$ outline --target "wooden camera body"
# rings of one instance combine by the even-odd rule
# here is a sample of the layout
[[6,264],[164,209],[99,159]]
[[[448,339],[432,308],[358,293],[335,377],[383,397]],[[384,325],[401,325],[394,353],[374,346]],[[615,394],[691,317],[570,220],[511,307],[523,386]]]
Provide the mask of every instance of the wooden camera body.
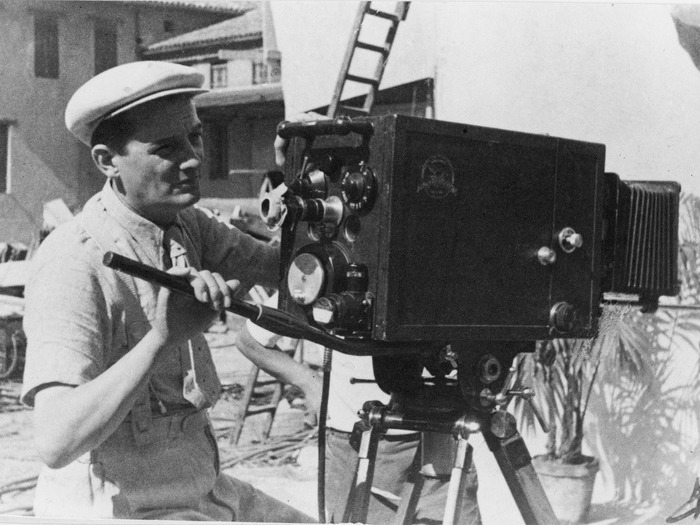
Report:
[[605,171],[605,146],[601,144],[397,115],[313,122],[280,124],[279,133],[291,139],[280,203],[263,203],[263,209],[282,230],[280,308],[338,336],[379,341],[528,341],[558,337],[590,337],[595,336],[603,292],[635,294],[643,302],[678,293],[676,266],[679,186],[674,183],[628,183]]

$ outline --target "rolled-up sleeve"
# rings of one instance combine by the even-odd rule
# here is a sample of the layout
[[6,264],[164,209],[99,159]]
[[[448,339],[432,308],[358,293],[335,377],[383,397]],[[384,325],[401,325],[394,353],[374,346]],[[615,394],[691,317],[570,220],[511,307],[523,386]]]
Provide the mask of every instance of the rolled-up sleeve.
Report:
[[279,283],[280,261],[280,253],[279,248],[263,241],[258,240],[234,227],[223,223],[200,210],[195,210],[202,242],[203,267],[218,272],[227,279],[238,279],[246,286],[250,287],[255,284],[277,288]]
[[52,384],[81,385],[93,379],[105,370],[105,348],[109,348],[112,333],[107,304],[97,273],[91,265],[87,256],[79,253],[37,257],[34,272],[25,290],[26,306],[24,321],[24,329],[27,336],[27,351],[21,400],[32,407],[35,393],[45,386]]

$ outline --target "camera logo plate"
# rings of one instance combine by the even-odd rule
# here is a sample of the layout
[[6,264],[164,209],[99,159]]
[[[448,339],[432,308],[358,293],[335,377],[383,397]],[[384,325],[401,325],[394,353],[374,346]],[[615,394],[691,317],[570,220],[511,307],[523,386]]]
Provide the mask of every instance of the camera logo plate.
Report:
[[457,189],[454,185],[454,169],[449,159],[441,155],[434,155],[427,159],[422,166],[421,175],[421,182],[418,187],[417,192],[419,193],[423,192],[433,199],[443,199],[449,196],[457,193]]

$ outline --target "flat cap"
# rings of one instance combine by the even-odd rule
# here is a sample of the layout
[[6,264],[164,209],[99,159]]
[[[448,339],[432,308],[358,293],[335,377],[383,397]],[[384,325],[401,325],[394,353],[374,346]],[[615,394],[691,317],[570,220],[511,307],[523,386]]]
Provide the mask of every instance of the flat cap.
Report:
[[93,132],[102,121],[146,102],[171,95],[189,93],[193,95],[209,91],[201,87],[205,77],[196,69],[183,65],[159,61],[139,61],[120,65],[100,73],[81,86],[74,94],[68,102],[65,113],[65,122],[68,129],[75,137],[89,146]]

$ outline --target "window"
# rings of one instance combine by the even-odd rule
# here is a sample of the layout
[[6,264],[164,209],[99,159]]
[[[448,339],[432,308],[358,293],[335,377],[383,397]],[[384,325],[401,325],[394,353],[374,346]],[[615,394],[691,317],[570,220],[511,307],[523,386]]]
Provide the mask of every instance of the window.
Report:
[[11,186],[10,183],[8,170],[9,152],[9,141],[10,135],[9,131],[10,125],[9,123],[0,121],[0,193],[10,193]]
[[258,84],[262,84],[266,83],[267,78],[267,72],[265,64],[262,62],[255,62],[253,65],[253,84],[257,85]]
[[207,125],[209,133],[206,139],[208,146],[208,150],[206,157],[209,161],[209,178],[212,180],[219,180],[228,178],[229,165],[228,160],[228,128],[226,123],[212,122]]
[[262,84],[280,82],[281,78],[281,62],[279,59],[271,58],[266,62],[255,62],[253,65],[253,84]]
[[267,81],[271,83],[281,82],[281,59],[272,59],[272,58],[268,60],[268,70]]
[[164,32],[168,33],[173,32],[175,28],[174,23],[172,20],[164,20],[163,24],[163,28]]
[[59,60],[58,37],[58,22],[55,16],[47,13],[37,13],[34,20],[35,60],[35,77],[55,79],[59,77]]
[[94,61],[95,75],[117,65],[117,32],[116,25],[113,21],[97,20],[95,24],[94,35]]
[[220,88],[224,88],[228,86],[228,71],[227,64],[226,63],[222,64],[213,64],[211,67],[211,89]]

